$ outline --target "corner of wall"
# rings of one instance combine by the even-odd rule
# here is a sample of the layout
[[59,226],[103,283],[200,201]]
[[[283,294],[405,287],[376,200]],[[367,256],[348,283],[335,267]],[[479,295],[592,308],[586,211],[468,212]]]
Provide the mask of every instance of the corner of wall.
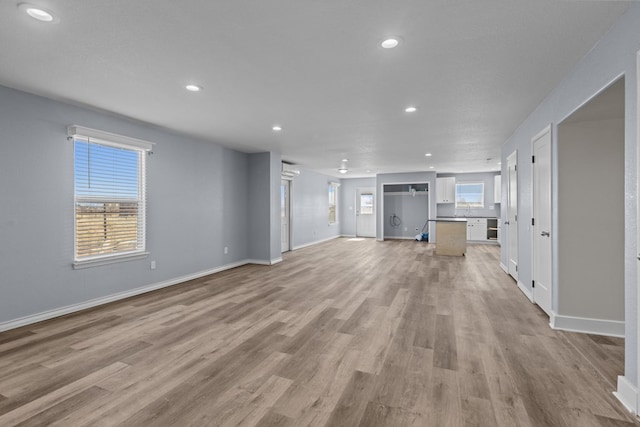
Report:
[[618,376],[617,389],[613,394],[632,414],[637,415],[639,406],[638,399],[639,401],[639,395],[637,387],[630,383],[625,376]]

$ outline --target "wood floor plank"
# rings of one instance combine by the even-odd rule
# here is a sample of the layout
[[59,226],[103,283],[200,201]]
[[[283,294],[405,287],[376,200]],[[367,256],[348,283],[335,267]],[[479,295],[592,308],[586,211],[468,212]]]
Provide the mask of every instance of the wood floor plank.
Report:
[[434,357],[433,361],[434,367],[453,370],[453,371],[457,370],[458,362],[457,350],[453,316],[447,315],[437,315],[435,323],[436,334],[434,344]]
[[375,375],[355,370],[351,376],[350,380],[345,386],[339,399],[331,415],[326,424],[328,426],[352,426],[359,425],[375,387],[375,383],[376,379]]
[[548,327],[548,317],[525,297],[511,278],[500,269],[498,246],[469,244],[466,257],[436,257],[432,243],[343,238],[284,254],[282,263],[271,266],[248,265],[0,334],[0,425],[96,426],[187,425],[298,426],[625,426],[640,425],[612,395],[617,377],[624,372],[624,343],[622,339],[556,331]]

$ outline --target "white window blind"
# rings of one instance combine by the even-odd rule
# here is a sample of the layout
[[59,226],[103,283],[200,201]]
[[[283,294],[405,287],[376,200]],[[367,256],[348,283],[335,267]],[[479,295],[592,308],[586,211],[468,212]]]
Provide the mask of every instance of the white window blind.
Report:
[[145,185],[145,175],[146,151],[150,151],[152,144],[146,142],[90,129],[73,126],[68,129],[74,143],[75,225],[75,263],[86,261],[99,260],[145,253],[145,212],[146,208]]
[[329,225],[333,224],[337,222],[337,195],[338,191],[339,183],[333,182],[328,182],[328,212],[329,216],[328,221]]

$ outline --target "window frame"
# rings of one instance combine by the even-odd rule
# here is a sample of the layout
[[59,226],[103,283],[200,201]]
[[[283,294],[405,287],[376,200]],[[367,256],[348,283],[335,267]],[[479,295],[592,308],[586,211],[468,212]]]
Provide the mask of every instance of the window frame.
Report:
[[[333,225],[338,224],[338,194],[340,183],[330,181],[328,184],[328,224],[329,226]],[[332,223],[332,207],[333,209],[333,213],[334,219]],[[332,193],[334,200],[332,202]]]
[[[455,209],[484,209],[485,205],[485,183],[482,181],[471,181],[467,182],[455,182]],[[468,203],[460,203],[458,196],[459,195],[458,188],[460,186],[469,186],[472,185],[480,185],[482,189],[480,200],[480,205],[471,205],[467,202]]]
[[[152,153],[153,143],[123,136],[77,126],[69,126],[68,131],[69,139],[73,144],[73,186],[74,190],[73,225],[74,230],[73,241],[74,248],[73,253],[73,268],[78,269],[144,258],[149,254],[146,249],[146,214],[147,208],[146,193],[147,155]],[[137,177],[137,197],[108,196],[79,194],[77,186],[77,162],[76,153],[78,142],[92,144],[104,147],[130,151],[136,153],[138,166]],[[116,252],[84,256],[78,256],[78,203],[97,203],[106,205],[110,203],[133,203],[136,202],[136,248],[132,250],[124,250]]]

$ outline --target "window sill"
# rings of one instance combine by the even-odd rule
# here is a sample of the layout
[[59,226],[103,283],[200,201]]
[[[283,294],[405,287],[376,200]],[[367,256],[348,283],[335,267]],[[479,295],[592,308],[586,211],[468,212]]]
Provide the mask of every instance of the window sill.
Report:
[[74,270],[89,268],[117,263],[142,259],[146,258],[149,254],[149,252],[137,252],[133,253],[125,254],[99,258],[91,259],[87,260],[75,261],[72,265]]

